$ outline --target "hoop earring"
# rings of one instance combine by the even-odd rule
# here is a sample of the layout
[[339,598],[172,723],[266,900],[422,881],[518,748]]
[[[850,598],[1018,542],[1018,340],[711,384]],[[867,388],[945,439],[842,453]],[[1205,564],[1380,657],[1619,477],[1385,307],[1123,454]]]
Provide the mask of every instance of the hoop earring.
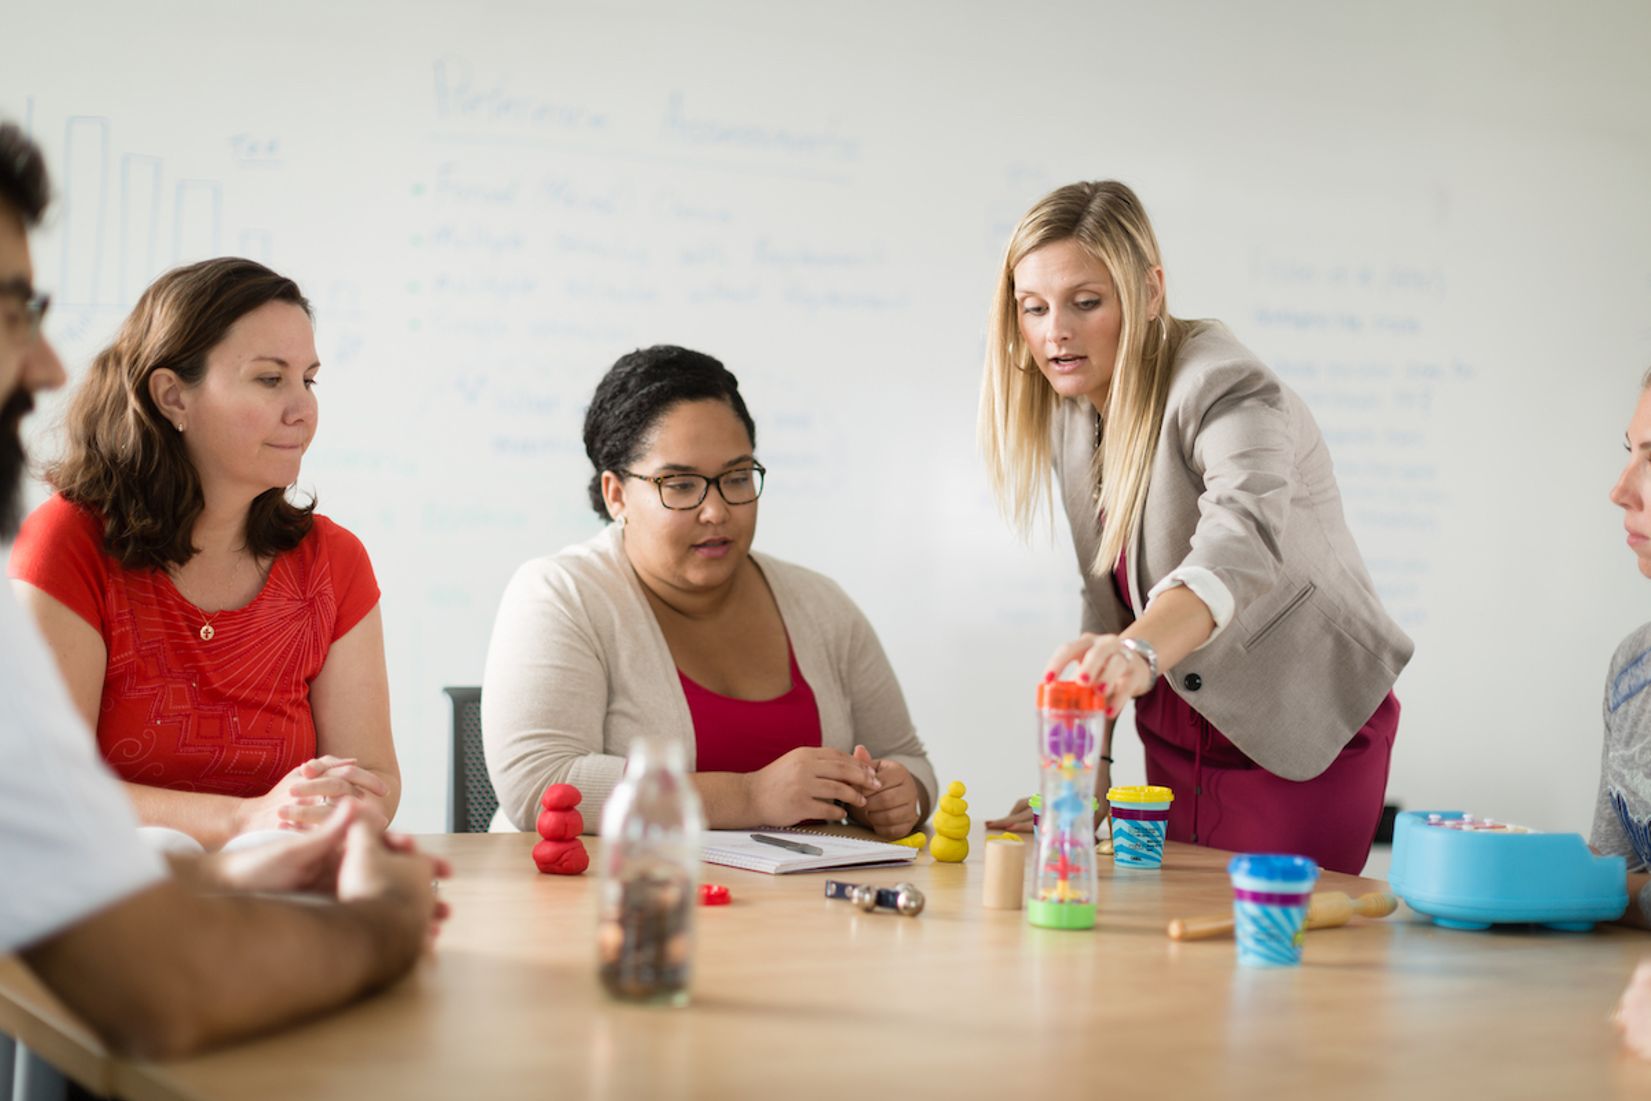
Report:
[[1155,358],[1162,356],[1167,349],[1169,339],[1164,315],[1161,311],[1155,320],[1157,320],[1160,333],[1160,344],[1155,354]]
[[624,514],[621,514],[613,518],[616,526],[621,529],[625,528],[626,519]]

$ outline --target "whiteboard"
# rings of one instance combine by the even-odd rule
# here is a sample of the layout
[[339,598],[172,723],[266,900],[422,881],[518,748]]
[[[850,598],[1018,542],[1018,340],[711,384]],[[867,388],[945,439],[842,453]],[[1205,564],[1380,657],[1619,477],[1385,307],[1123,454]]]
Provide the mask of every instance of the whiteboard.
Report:
[[[1032,685],[1044,659],[1078,624],[1076,564],[1064,530],[1017,541],[990,501],[973,431],[986,310],[1007,232],[1036,197],[1071,179],[1121,177],[1139,190],[1162,238],[1174,312],[1222,319],[1308,400],[1329,437],[1353,527],[1388,606],[1416,639],[1389,792],[1409,807],[1456,806],[1545,828],[1587,829],[1598,757],[1601,689],[1612,648],[1651,608],[1608,499],[1639,372],[1651,362],[1650,8],[1638,3],[1392,3],[1363,11],[1315,2],[1005,5],[941,3],[579,5],[512,2],[240,5],[100,2],[36,4],[11,13],[0,112],[24,122],[47,148],[60,198],[35,247],[40,284],[57,295],[48,330],[77,377],[149,279],[172,265],[223,252],[253,256],[296,278],[315,303],[322,360],[322,424],[301,483],[370,549],[382,587],[406,829],[441,829],[447,781],[446,685],[478,682],[501,588],[516,565],[592,534],[579,425],[590,390],[615,356],[643,344],[676,342],[717,355],[742,379],[770,475],[757,546],[838,578],[879,629],[942,780],[964,779],[977,819],[1032,789]],[[1139,743],[1123,734],[1116,778],[1140,779]],[[34,431],[44,454],[57,398]]]

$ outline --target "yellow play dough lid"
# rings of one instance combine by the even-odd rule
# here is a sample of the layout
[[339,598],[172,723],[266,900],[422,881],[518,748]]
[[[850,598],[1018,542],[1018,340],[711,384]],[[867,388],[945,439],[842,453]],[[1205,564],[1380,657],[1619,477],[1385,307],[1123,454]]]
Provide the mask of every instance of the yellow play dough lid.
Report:
[[1107,798],[1109,802],[1142,803],[1172,802],[1174,793],[1171,788],[1160,786],[1123,786],[1108,789]]

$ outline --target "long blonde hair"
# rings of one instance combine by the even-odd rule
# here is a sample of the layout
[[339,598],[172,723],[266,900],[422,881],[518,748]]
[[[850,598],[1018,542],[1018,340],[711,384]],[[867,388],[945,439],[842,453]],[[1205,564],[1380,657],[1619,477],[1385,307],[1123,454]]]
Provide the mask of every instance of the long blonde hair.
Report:
[[1068,184],[1039,200],[1020,221],[1006,249],[990,317],[978,429],[992,487],[1002,509],[1024,537],[1051,500],[1051,423],[1061,400],[1038,369],[1020,333],[1013,269],[1029,253],[1057,241],[1074,240],[1107,269],[1117,294],[1123,320],[1103,420],[1105,431],[1091,472],[1099,487],[1098,510],[1105,518],[1100,547],[1091,568],[1098,576],[1110,572],[1141,520],[1176,353],[1188,326],[1168,314],[1167,299],[1159,305],[1163,326],[1147,320],[1153,269],[1161,266],[1159,245],[1140,201],[1129,187],[1114,180]]

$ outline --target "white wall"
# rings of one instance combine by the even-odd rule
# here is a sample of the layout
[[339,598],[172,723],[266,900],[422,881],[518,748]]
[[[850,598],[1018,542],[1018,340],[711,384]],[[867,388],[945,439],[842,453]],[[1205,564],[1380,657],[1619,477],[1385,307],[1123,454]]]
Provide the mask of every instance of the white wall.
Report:
[[[40,284],[58,295],[48,330],[77,374],[151,277],[173,264],[220,252],[252,255],[297,278],[318,306],[324,422],[303,480],[370,548],[382,583],[407,829],[441,829],[446,786],[445,684],[478,682],[497,596],[514,565],[590,534],[579,426],[590,388],[617,354],[651,342],[679,342],[723,357],[748,391],[770,475],[758,545],[836,576],[880,629],[942,778],[967,780],[977,813],[993,813],[1032,784],[1031,687],[1043,659],[1077,624],[1075,564],[1064,531],[1025,548],[1005,529],[987,495],[972,432],[985,312],[1002,246],[1020,212],[1047,189],[1076,178],[1120,177],[1138,188],[1158,225],[1177,314],[1220,317],[1308,398],[1330,437],[1353,525],[1390,607],[1416,638],[1390,792],[1409,806],[1458,806],[1542,827],[1586,829],[1597,762],[1600,693],[1611,648],[1651,607],[1607,500],[1639,372],[1651,362],[1650,9],[1639,3],[1392,3],[1355,9],[1313,2],[1018,5],[931,3],[569,5],[519,2],[32,4],[10,14],[0,112],[29,124],[48,150],[62,197],[36,247]],[[1139,747],[1127,737],[1117,776],[1139,776]]]

